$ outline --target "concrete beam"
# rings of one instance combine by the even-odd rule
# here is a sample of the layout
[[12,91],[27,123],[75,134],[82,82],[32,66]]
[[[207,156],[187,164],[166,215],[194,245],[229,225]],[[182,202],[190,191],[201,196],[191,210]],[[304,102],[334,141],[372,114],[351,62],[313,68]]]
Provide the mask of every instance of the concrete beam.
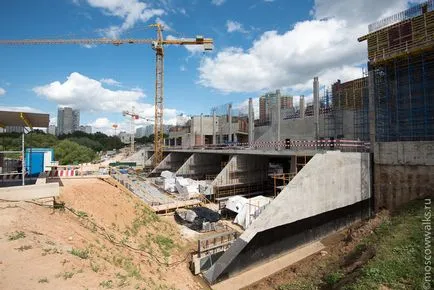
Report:
[[8,187],[4,188],[0,188],[0,199],[14,201],[20,201],[38,199],[51,197],[55,197],[59,196],[59,183],[49,183],[47,184],[29,185]]

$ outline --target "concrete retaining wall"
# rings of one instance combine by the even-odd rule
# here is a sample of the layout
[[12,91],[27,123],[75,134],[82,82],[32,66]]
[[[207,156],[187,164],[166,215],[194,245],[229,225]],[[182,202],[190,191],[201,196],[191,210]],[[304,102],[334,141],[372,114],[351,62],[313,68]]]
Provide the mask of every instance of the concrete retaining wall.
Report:
[[172,172],[176,172],[184,163],[191,155],[191,153],[187,153],[173,152],[167,155],[151,172],[151,176],[159,175],[162,171],[167,170]]
[[418,142],[386,142],[376,143],[374,149],[374,173],[375,195],[375,209],[385,208],[393,209],[411,200],[428,196],[434,196],[434,142],[426,141]]
[[178,170],[175,175],[181,176],[185,176],[192,177],[200,179],[204,179],[206,175],[217,175],[221,170],[221,164],[225,157],[224,155],[216,154],[209,154],[193,153],[187,160]]
[[206,278],[211,284],[233,275],[260,261],[264,261],[291,249],[302,243],[317,239],[332,231],[342,227],[353,221],[370,215],[371,199],[370,174],[370,162],[368,153],[352,153],[328,152],[323,154],[316,154],[252,224],[205,274]]

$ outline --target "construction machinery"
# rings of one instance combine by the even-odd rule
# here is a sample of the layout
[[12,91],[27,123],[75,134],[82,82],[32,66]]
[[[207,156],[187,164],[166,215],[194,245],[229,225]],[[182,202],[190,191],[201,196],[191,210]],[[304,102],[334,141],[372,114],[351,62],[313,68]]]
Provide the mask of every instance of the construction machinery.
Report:
[[134,142],[135,144],[134,137],[134,121],[139,119],[143,119],[146,121],[153,121],[153,120],[139,115],[136,113],[135,112],[135,108],[133,107],[131,111],[124,110],[123,113],[122,111],[123,116],[129,116],[131,117],[130,130],[131,131],[130,136],[130,148],[131,154],[133,154],[135,150],[134,147]]
[[163,147],[164,143],[163,136],[164,129],[163,124],[164,94],[164,45],[202,45],[205,51],[213,49],[213,39],[200,36],[196,36],[196,38],[163,39],[163,27],[160,23],[149,25],[157,30],[157,39],[110,39],[106,38],[94,39],[35,39],[13,40],[0,40],[0,45],[40,45],[63,44],[95,45],[102,44],[110,44],[118,46],[124,44],[151,44],[156,53],[156,75],[155,98],[154,140],[154,167],[163,160]]

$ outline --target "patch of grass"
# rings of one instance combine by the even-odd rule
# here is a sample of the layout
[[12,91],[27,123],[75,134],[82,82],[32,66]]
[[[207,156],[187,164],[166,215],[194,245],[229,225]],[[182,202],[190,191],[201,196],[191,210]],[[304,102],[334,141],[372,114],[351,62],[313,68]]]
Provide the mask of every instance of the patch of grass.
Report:
[[74,248],[68,253],[72,253],[71,254],[76,256],[82,259],[88,259],[89,257],[89,250],[87,249],[74,249]]
[[42,256],[45,256],[49,254],[62,254],[62,251],[61,251],[56,248],[43,248]]
[[32,246],[30,245],[24,245],[26,246],[22,246],[18,248],[14,248],[17,250],[21,252],[27,250],[32,249]]
[[26,236],[24,232],[22,231],[15,231],[15,232],[11,234],[8,236],[8,240],[11,241],[25,238]]
[[29,231],[32,233],[36,235],[43,235],[43,233],[35,231]]
[[[378,289],[382,287],[386,289],[423,289],[424,269],[424,235],[422,221],[424,217],[424,201],[416,201],[409,204],[390,217],[385,219],[372,233],[366,236],[347,256],[329,260],[320,260],[319,263],[326,261],[320,269],[306,275],[296,277],[291,283],[281,285],[276,288],[280,290],[299,289],[332,289],[365,290]],[[368,253],[373,253],[372,258]]]
[[410,204],[401,210],[398,215],[393,216],[388,222],[382,224],[375,233],[367,239],[366,243],[376,247],[377,253],[375,257],[367,263],[361,272],[361,276],[353,284],[346,287],[346,289],[372,289],[377,288],[381,285],[394,289],[422,289],[424,274],[423,240],[424,234],[421,221],[424,215],[423,205],[423,201],[417,201]]
[[123,275],[119,273],[116,274],[117,279],[119,279],[118,284],[117,282],[117,287],[124,287],[128,285],[127,279],[128,279],[126,275]]
[[135,277],[135,278],[140,280],[142,278],[141,276],[140,269],[130,260],[125,260],[124,263],[123,267],[124,269],[127,273],[129,277]]
[[157,214],[146,207],[143,207],[136,209],[136,212],[138,216],[138,217],[134,219],[130,231],[133,236],[137,235],[138,232],[142,226],[145,226],[152,223],[158,222],[161,220],[160,219]]
[[98,264],[94,263],[92,261],[90,262],[91,268],[96,274],[99,270],[100,268],[100,266]]
[[45,277],[40,279],[39,278],[38,283],[49,283],[49,281],[47,277]]
[[282,285],[281,285],[276,288],[278,290],[308,290],[317,289],[317,287],[311,281],[307,281],[303,280],[301,281],[299,281]]
[[175,246],[175,244],[171,238],[161,235],[157,235],[154,240],[155,242],[159,247],[161,251],[166,258],[170,256],[171,249],[172,250]]
[[106,281],[102,281],[99,285],[103,288],[112,289],[114,285],[113,286],[113,281],[111,280],[104,280]]
[[60,273],[55,276],[57,278],[63,277],[64,280],[70,279],[71,278],[75,275],[73,274],[75,273],[71,272],[65,271],[67,272]]
[[86,212],[82,211],[77,211],[76,214],[81,218],[87,218],[88,216],[88,214]]
[[324,277],[324,279],[327,284],[327,285],[332,286],[339,282],[344,276],[342,272],[337,271],[329,274]]

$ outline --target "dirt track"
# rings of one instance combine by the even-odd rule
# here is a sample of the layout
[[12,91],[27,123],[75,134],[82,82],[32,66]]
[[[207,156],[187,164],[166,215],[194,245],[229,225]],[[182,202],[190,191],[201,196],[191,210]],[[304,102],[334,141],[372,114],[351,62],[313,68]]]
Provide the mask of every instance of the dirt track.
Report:
[[60,198],[74,213],[68,210],[55,210],[24,202],[16,203],[0,201],[0,289],[120,289],[204,289],[205,285],[201,284],[190,272],[185,259],[192,242],[181,238],[178,227],[171,220],[159,218],[146,209],[139,199],[100,180],[90,179],[86,180],[64,180]]

